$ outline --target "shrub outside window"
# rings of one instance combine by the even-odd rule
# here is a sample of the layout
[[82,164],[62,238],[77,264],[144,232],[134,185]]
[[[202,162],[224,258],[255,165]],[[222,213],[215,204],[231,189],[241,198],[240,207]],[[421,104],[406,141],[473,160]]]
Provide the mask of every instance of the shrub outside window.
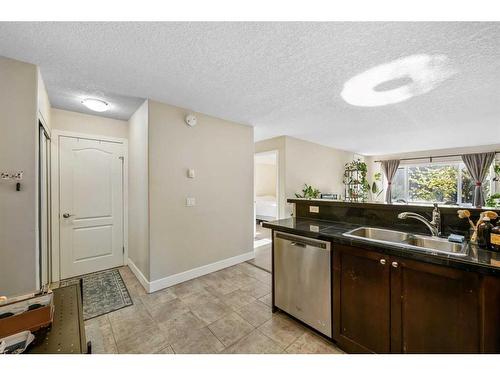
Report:
[[[434,163],[403,165],[399,167],[393,180],[392,185],[392,193],[393,201],[402,200],[406,202],[419,203],[434,203],[466,205],[472,205],[475,183],[471,177],[465,166],[462,162],[445,162],[441,163]],[[488,196],[492,190],[492,172],[491,170],[483,184],[483,188],[486,196]]]

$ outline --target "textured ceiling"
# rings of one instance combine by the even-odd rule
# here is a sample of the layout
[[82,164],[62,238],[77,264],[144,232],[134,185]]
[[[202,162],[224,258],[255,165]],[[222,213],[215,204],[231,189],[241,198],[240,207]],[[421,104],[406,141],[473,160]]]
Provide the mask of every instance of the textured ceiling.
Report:
[[[383,154],[421,150],[500,143],[500,23],[301,23],[0,23],[0,55],[39,64],[54,107],[83,111],[78,100],[82,95],[94,95],[108,99],[113,107],[110,116],[125,119],[138,107],[142,98],[150,98],[222,118],[254,126],[257,140],[280,135],[287,135],[364,154]],[[444,54],[458,73],[430,92],[400,103],[377,107],[357,107],[346,103],[340,95],[344,83],[353,76],[377,65],[414,54]]]

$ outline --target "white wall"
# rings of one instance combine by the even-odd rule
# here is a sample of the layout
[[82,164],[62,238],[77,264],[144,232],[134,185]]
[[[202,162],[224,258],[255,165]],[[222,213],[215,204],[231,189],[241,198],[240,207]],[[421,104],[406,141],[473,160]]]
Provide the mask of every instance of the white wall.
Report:
[[37,228],[37,184],[36,180],[37,162],[36,154],[38,137],[37,105],[37,70],[35,65],[0,57],[0,171],[24,171],[21,191],[16,192],[14,182],[0,181],[0,295],[13,295],[33,291],[36,286]]
[[128,122],[126,121],[112,119],[95,115],[91,115],[75,112],[52,108],[51,113],[51,125],[53,129],[69,131],[79,133],[98,135],[107,137],[128,138]]
[[129,172],[128,198],[129,200],[128,213],[129,218],[128,223],[129,231],[128,238],[129,258],[142,273],[148,281],[150,277],[149,238],[149,185],[148,162],[148,103],[146,100],[129,120],[129,151],[128,149],[129,160],[128,164]]
[[[151,279],[156,280],[226,259],[247,254],[253,250],[253,128],[226,121],[198,113],[198,124],[191,129],[183,122],[188,110],[149,100],[149,161],[150,247]],[[185,197],[196,197],[196,207],[185,207]],[[195,168],[196,178],[190,180],[186,174],[188,168]]]

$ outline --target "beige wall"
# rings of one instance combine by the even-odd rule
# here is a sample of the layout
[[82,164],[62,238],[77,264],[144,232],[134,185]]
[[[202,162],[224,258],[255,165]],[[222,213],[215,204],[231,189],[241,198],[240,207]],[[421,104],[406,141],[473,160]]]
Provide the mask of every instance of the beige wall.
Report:
[[[151,280],[159,279],[253,251],[253,128],[240,125],[198,113],[198,124],[190,129],[184,121],[187,110],[149,100],[149,162],[150,246]],[[185,207],[185,197],[196,197],[196,207]],[[196,178],[190,180],[186,175],[188,168],[195,168]]]
[[129,137],[128,152],[129,160],[128,164],[129,172],[128,198],[129,202],[128,223],[129,230],[128,239],[129,257],[132,261],[148,280],[150,276],[149,251],[149,204],[148,191],[149,187],[148,164],[148,103],[146,100],[129,120]]
[[255,192],[256,196],[276,196],[276,182],[277,177],[276,172],[277,172],[276,165],[269,164],[256,162],[255,165]]
[[20,171],[24,172],[21,191],[16,191],[14,182],[0,180],[0,295],[13,295],[33,291],[36,286],[36,253],[37,219],[36,210],[37,200],[36,165],[37,159],[36,155],[38,134],[37,111],[37,69],[34,65],[0,57],[0,171],[6,171],[11,172]]
[[87,134],[98,135],[107,137],[128,138],[128,122],[126,121],[112,119],[104,117],[63,110],[53,108],[51,111],[51,120],[52,128],[55,129],[68,131]]
[[305,183],[319,189],[322,193],[344,193],[344,187],[342,179],[345,163],[353,160],[354,154],[350,152],[339,150],[287,136],[283,136],[255,143],[255,152],[260,152],[274,150],[278,150],[280,155],[279,159],[280,203],[280,218],[288,217],[292,214],[293,205],[286,203],[286,199],[295,197],[295,193],[300,193]]
[[38,114],[41,119],[41,121],[45,128],[50,132],[51,124],[51,106],[47,91],[40,71],[37,66],[37,92]]
[[290,137],[286,137],[286,193],[287,197],[294,197],[296,193],[300,193],[306,183],[318,189],[323,193],[338,193],[344,195],[344,186],[342,181],[343,177],[345,163],[353,160],[354,153],[335,149]]

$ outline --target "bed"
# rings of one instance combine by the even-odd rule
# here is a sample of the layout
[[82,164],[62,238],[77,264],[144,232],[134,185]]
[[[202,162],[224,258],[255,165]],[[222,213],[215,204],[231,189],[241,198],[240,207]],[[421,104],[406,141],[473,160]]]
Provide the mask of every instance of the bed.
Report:
[[255,201],[256,219],[261,221],[265,221],[274,220],[277,218],[277,201],[275,196],[271,196],[265,195],[267,196],[256,196]]

